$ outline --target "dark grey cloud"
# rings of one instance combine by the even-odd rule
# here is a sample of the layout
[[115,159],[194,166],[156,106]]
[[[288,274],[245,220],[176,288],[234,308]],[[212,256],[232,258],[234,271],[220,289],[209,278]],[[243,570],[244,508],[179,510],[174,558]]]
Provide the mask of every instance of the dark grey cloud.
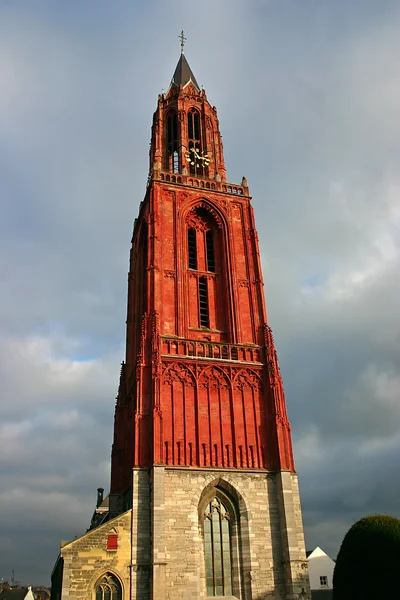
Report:
[[245,173],[251,188],[261,246],[267,304],[277,344],[293,430],[296,462],[300,477],[307,547],[319,546],[335,557],[346,529],[359,517],[372,511],[398,514],[396,472],[400,453],[399,412],[400,321],[399,317],[400,215],[399,206],[400,111],[399,8],[395,1],[362,0],[329,4],[226,0],[203,2],[202,10],[185,2],[58,2],[22,0],[0,5],[0,349],[1,415],[0,576],[8,577],[13,567],[24,583],[47,583],[61,539],[71,539],[88,527],[98,485],[108,487],[114,401],[123,354],[128,256],[132,224],[143,196],[147,174],[151,119],[159,91],[167,88],[179,55],[178,32],[186,28],[188,60],[219,114],[229,179],[238,182]]

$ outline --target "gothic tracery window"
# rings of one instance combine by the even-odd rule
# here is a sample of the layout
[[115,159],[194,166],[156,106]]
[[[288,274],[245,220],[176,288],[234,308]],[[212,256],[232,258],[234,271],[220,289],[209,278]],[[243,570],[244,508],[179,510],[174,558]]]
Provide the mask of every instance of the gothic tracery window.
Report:
[[224,316],[222,312],[220,299],[222,290],[221,267],[222,263],[221,248],[221,227],[217,217],[204,206],[200,205],[192,208],[186,217],[186,245],[187,249],[186,262],[189,272],[189,301],[190,327],[212,329],[224,331]]
[[122,600],[122,591],[121,586],[119,582],[116,577],[109,573],[107,573],[97,582],[96,587],[96,600]]
[[232,595],[232,570],[231,547],[231,516],[227,508],[219,497],[214,497],[207,506],[204,515],[204,540],[207,596],[228,596]]

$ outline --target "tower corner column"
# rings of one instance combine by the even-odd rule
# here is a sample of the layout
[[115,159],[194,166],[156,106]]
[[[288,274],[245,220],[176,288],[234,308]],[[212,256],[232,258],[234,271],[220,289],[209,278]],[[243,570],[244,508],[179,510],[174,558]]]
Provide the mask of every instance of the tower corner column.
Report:
[[285,600],[310,600],[311,596],[306,557],[298,481],[297,474],[289,471],[280,471],[277,475],[278,508],[280,517],[283,566],[285,582]]
[[149,473],[148,469],[138,468],[134,468],[132,476],[132,514],[131,533],[132,545],[131,568],[131,587],[130,600],[148,600],[150,591],[151,547],[150,504],[150,488]]
[[165,537],[165,470],[164,466],[154,466],[152,470],[151,483],[151,500],[152,542],[152,577],[151,600],[165,600],[166,596],[166,560]]

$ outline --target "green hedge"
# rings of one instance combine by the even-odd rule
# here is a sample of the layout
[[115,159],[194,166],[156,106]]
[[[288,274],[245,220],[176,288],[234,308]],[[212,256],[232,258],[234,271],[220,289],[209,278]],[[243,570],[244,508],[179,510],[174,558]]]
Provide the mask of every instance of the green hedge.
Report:
[[400,598],[400,519],[385,515],[373,515],[362,518],[351,527],[344,538],[337,559],[333,579],[333,600],[394,600]]

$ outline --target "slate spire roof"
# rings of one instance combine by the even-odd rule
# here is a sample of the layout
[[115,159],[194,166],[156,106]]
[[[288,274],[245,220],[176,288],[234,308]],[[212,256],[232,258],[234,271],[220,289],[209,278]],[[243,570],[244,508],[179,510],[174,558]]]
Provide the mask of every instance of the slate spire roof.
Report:
[[191,82],[200,93],[200,88],[191,69],[185,56],[182,52],[177,65],[173,76],[171,81],[171,85],[175,85],[179,87],[181,85],[184,87],[187,83]]

